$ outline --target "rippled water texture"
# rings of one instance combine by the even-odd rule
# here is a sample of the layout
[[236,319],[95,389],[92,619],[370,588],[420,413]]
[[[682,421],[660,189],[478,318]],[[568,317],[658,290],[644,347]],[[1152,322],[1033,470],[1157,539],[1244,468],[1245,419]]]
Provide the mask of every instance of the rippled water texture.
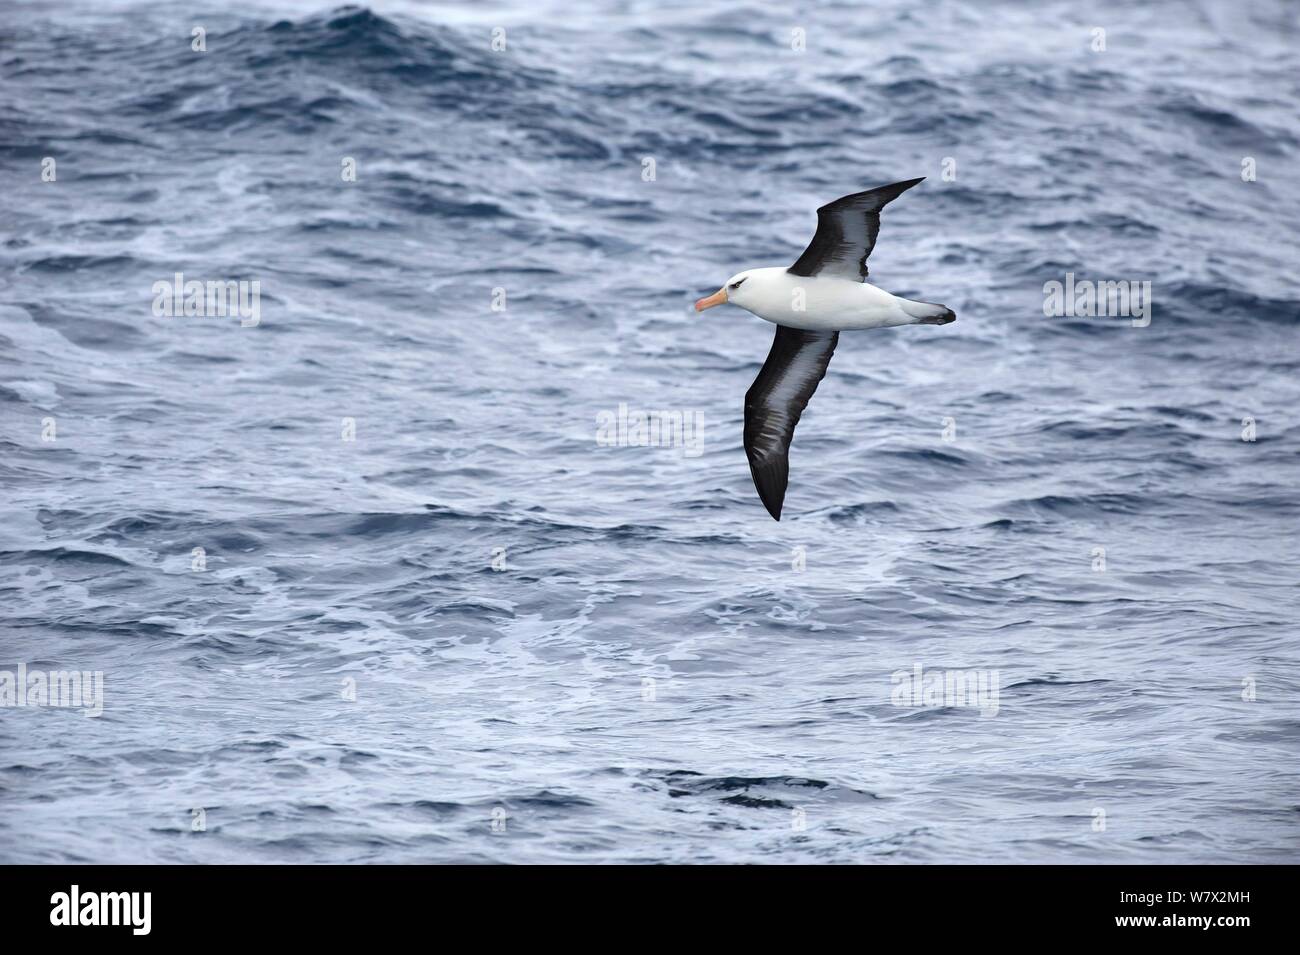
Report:
[[[616,3],[579,8],[549,1],[508,6],[234,6],[6,3],[0,13],[0,487],[0,670],[103,672],[103,715],[44,705],[0,709],[0,860],[11,862],[661,862],[1253,862],[1297,860],[1299,355],[1298,12],[1287,3],[765,5]],[[957,324],[846,333],[797,434],[783,522],[772,522],[755,496],[740,441],[743,398],[770,346],[772,327],[732,307],[694,315],[689,304],[744,267],[791,264],[811,235],[814,208],[842,194],[922,174],[930,178],[889,207],[870,269],[877,285],[955,309]],[[1150,325],[1119,317],[1044,317],[1044,285],[1066,276],[1152,282]],[[155,316],[154,282],[186,279],[260,282],[260,319]],[[601,445],[596,422],[622,405],[703,422],[695,449]],[[997,707],[896,697],[898,678],[921,672],[996,677]]]

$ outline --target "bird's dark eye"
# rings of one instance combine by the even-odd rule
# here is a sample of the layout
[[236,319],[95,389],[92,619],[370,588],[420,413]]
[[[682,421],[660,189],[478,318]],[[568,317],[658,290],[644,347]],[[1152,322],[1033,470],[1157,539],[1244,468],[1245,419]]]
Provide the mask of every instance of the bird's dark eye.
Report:
[[741,279],[731,284],[729,287],[730,290],[734,290],[740,287],[740,286],[747,278],[741,278]]

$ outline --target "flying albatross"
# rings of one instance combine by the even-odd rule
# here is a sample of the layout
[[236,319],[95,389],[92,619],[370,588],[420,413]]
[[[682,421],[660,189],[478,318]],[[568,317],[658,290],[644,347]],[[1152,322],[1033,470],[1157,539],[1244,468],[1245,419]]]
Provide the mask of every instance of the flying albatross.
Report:
[[957,316],[945,306],[899,298],[866,282],[867,264],[880,228],[880,210],[904,191],[922,182],[923,176],[842,197],[818,209],[818,226],[810,243],[793,266],[749,269],[732,276],[719,291],[695,302],[696,311],[731,302],[778,326],[770,353],[745,398],[744,444],[756,489],[769,514],[779,522],[788,482],[790,444],[800,416],[825,373],[841,331],[918,324],[948,324]]

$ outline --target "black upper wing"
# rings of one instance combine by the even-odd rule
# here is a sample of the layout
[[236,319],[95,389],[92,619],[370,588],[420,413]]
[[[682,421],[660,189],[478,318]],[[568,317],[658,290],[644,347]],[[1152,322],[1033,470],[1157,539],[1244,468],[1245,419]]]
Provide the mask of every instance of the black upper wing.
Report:
[[788,481],[788,453],[794,430],[810,398],[824,376],[838,339],[838,331],[806,331],[778,325],[771,350],[759,374],[746,395],[744,442],[755,486],[768,512],[779,521]]
[[842,197],[818,209],[818,226],[812,241],[788,272],[802,276],[818,275],[864,281],[868,274],[866,261],[874,246],[880,227],[879,213],[883,206],[925,178],[921,177]]

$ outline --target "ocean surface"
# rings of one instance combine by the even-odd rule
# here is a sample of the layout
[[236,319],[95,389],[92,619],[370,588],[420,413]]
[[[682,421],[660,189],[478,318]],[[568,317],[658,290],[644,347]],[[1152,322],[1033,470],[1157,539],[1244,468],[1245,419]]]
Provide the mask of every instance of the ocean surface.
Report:
[[[659,3],[65,3],[0,2],[0,712],[0,862],[1179,863],[1300,861],[1300,269],[1300,8],[1288,3]],[[956,324],[846,333],[795,437],[784,520],[774,523],[755,495],[741,442],[744,395],[771,346],[772,326],[736,308],[690,309],[740,269],[793,263],[812,234],[815,208],[845,193],[927,175],[885,211],[870,281],[956,310]],[[1149,281],[1147,314],[1047,314],[1047,284]],[[175,274],[187,281],[248,282],[241,314],[166,314]],[[62,670],[103,680],[98,701],[33,689]]]

